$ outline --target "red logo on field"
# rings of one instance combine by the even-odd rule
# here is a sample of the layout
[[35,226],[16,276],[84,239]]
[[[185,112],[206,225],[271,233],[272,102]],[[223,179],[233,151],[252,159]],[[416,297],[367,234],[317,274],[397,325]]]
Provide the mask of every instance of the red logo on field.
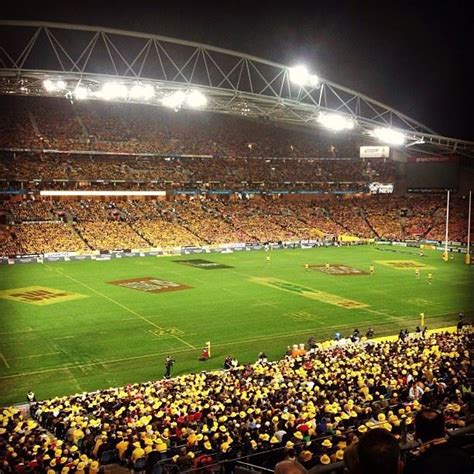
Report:
[[163,292],[175,291],[192,288],[189,286],[174,282],[153,277],[140,277],[142,278],[137,278],[122,280],[110,281],[109,284],[120,286],[127,288],[145,292],[158,293]]

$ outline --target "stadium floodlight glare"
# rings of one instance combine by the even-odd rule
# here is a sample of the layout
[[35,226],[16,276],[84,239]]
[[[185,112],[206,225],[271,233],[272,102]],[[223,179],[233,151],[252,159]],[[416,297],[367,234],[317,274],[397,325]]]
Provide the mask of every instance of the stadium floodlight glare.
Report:
[[66,82],[62,80],[58,80],[57,82],[56,80],[56,89],[59,90],[65,90],[66,88]]
[[186,94],[182,91],[178,90],[169,95],[162,98],[162,104],[167,107],[177,110],[182,106],[186,99]]
[[315,87],[319,84],[319,79],[317,75],[312,75],[304,65],[298,65],[289,69],[290,81],[302,87],[307,86]]
[[43,81],[43,85],[47,92],[52,92],[64,90],[66,89],[66,84],[64,80],[53,81],[49,79],[47,79]]
[[204,107],[207,103],[207,99],[205,95],[201,92],[199,91],[192,91],[187,95],[186,100],[187,104],[191,107],[195,108]]
[[127,88],[125,85],[115,82],[108,82],[104,83],[100,92],[100,96],[104,99],[109,100],[116,98],[123,98],[127,97],[128,93]]
[[78,100],[83,100],[87,98],[89,94],[89,92],[87,88],[83,86],[79,85],[77,85],[73,93],[74,97]]
[[321,113],[317,119],[318,122],[325,127],[334,131],[350,130],[354,128],[354,121],[351,119],[339,114],[325,114]]
[[388,144],[393,145],[403,145],[405,141],[405,135],[401,132],[394,130],[390,128],[377,128],[372,131],[373,136],[377,138],[381,141]]
[[151,85],[147,84],[146,85],[142,84],[135,84],[130,90],[130,97],[134,99],[143,99],[147,100],[151,99],[155,95],[155,91],[154,89]]
[[55,88],[54,82],[49,79],[47,79],[43,81],[43,85],[47,92],[52,92],[56,89]]

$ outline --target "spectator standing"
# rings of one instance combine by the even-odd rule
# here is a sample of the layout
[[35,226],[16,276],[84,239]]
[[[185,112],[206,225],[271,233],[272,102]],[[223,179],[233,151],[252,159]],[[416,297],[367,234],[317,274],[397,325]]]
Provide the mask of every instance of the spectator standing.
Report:
[[165,363],[165,373],[164,377],[166,378],[170,378],[171,374],[171,371],[174,364],[175,360],[171,358],[172,357],[168,355],[166,358]]
[[31,405],[32,403],[36,403],[37,400],[36,399],[35,393],[31,390],[29,390],[26,395],[28,403]]

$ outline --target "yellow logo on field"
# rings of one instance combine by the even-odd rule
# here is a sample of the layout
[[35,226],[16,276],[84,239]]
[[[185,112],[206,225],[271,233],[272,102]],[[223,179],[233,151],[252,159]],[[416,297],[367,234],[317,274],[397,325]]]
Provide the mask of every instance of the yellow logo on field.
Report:
[[433,267],[424,264],[413,260],[378,260],[374,262],[397,269],[417,269],[415,268],[422,269],[433,269]]
[[0,299],[9,300],[42,306],[88,297],[85,295],[65,291],[57,289],[39,286],[29,286],[29,287],[10,289],[0,291]]
[[270,277],[266,278],[252,277],[250,281],[266,286],[288,292],[311,299],[349,309],[356,309],[369,307],[370,305],[345,298],[332,294],[282,280]]

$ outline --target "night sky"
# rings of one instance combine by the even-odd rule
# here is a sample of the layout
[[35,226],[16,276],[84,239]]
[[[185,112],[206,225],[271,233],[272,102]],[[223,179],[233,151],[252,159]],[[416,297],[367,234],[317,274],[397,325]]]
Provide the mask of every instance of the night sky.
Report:
[[15,0],[2,8],[1,16],[6,19],[56,21],[103,26],[147,32],[185,39],[239,51],[288,65],[303,63],[320,76],[365,94],[397,109],[444,135],[474,141],[474,101],[471,88],[474,84],[474,17],[467,9],[471,2],[451,1],[358,1],[293,1],[281,2],[261,0],[247,1],[148,1],[134,0],[113,2],[109,0],[63,2]]

